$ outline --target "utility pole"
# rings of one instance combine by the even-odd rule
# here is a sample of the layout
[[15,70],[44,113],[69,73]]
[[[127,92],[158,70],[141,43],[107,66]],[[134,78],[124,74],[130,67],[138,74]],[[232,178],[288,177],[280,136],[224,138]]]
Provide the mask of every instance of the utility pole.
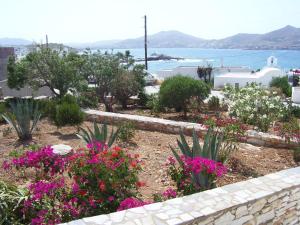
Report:
[[144,19],[144,30],[145,28],[144,40],[145,56],[145,69],[148,70],[148,66],[147,51],[147,17],[145,14]]
[[48,35],[46,33],[46,48],[48,48]]

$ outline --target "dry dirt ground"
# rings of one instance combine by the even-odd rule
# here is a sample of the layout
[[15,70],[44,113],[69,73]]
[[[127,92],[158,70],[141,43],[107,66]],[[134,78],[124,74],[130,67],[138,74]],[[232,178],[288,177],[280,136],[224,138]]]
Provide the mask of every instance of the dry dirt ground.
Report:
[[[168,157],[172,155],[169,145],[176,146],[177,135],[166,134],[162,133],[137,130],[134,138],[131,144],[118,143],[119,145],[124,146],[131,152],[139,154],[143,162],[143,170],[140,174],[140,180],[146,182],[146,186],[140,190],[144,199],[150,199],[154,193],[161,192],[173,185],[166,173],[166,168],[165,164]],[[293,159],[293,155],[291,150],[283,149],[276,149],[263,147],[259,147],[247,144],[240,144],[239,149],[232,156],[228,163],[229,172],[222,178],[217,181],[217,185],[220,186],[263,175],[288,168],[297,166]],[[41,146],[46,145],[50,145],[63,143],[71,146],[75,149],[84,146],[84,143],[74,134],[78,131],[76,127],[66,127],[58,129],[46,120],[41,120],[38,126],[38,130],[34,133],[32,142],[29,144],[35,143]],[[1,124],[0,127],[0,165],[2,165],[3,161],[9,158],[9,153],[15,149],[22,148],[24,144],[17,141],[17,137],[14,131],[3,137],[3,130],[7,129],[8,125]],[[12,172],[8,173],[0,167],[0,180],[9,181],[16,184],[25,185],[27,181],[17,176]],[[91,126],[91,122],[85,122],[81,127]]]

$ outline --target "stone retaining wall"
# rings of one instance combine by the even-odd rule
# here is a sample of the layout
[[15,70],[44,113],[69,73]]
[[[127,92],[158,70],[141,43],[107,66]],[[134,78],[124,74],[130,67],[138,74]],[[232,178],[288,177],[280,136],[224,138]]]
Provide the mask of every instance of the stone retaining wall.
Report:
[[[134,123],[135,127],[139,129],[153,131],[157,131],[165,133],[179,134],[181,128],[186,135],[191,135],[194,128],[197,134],[205,134],[206,130],[205,126],[196,123],[182,122],[150,117],[126,114],[112,113],[94,110],[84,110],[87,120],[94,121],[101,123],[105,123],[113,125],[116,125],[126,121],[130,121]],[[294,148],[296,145],[296,143],[287,143],[281,138],[277,136],[251,130],[246,132],[246,142],[252,144],[262,146],[272,147],[279,148]]]
[[69,225],[94,225],[98,224],[115,225],[140,225],[144,224],[149,225],[185,224],[204,225],[231,225],[286,224],[292,225],[295,224],[300,224],[300,167],[298,167],[271,174],[261,177],[221,187],[191,195],[173,199],[163,202],[147,205],[140,207],[99,216],[91,217],[67,223]]

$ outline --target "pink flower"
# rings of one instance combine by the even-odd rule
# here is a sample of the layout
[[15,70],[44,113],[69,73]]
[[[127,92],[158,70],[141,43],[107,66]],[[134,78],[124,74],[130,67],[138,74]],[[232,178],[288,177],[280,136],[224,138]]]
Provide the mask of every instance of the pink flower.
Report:
[[108,202],[109,201],[111,202],[115,200],[115,197],[113,196],[109,196],[108,198]]
[[145,202],[141,200],[134,198],[127,198],[125,199],[121,202],[119,207],[118,207],[117,211],[121,211],[127,209],[138,207],[149,204],[151,204],[151,202]]
[[177,196],[177,192],[173,189],[172,188],[168,188],[167,190],[163,192],[163,196],[169,199],[170,198],[175,198]]

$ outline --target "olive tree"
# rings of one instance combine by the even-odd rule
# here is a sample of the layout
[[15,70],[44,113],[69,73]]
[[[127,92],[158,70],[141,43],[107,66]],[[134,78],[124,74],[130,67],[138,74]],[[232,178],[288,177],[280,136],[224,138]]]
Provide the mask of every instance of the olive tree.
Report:
[[18,61],[14,58],[10,58],[8,65],[8,87],[19,89],[27,85],[28,85],[35,89],[43,87],[48,87],[55,96],[61,98],[70,90],[76,90],[80,88],[84,79],[83,79],[80,68],[82,64],[81,56],[73,52],[69,52],[53,50],[42,46],[37,46],[34,51],[30,52],[26,57]]
[[95,84],[97,94],[102,102],[104,103],[106,110],[111,112],[114,100],[114,96],[112,96],[112,92],[114,85],[115,80],[117,76],[120,71],[120,58],[117,54],[107,53],[107,52],[103,54],[99,51],[95,52],[88,50],[83,54],[84,62],[83,71],[85,78],[89,81],[93,81]]

